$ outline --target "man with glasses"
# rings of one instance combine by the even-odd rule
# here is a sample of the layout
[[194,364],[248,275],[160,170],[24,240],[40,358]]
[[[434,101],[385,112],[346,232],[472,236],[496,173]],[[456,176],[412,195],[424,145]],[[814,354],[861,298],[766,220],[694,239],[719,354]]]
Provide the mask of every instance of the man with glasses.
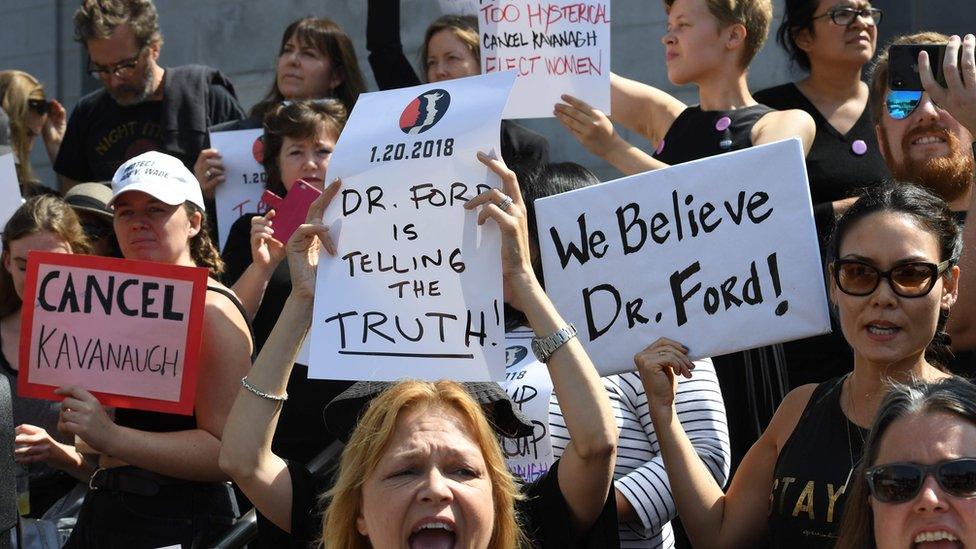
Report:
[[151,0],[83,0],[75,15],[75,34],[78,41],[84,44],[89,58],[87,72],[102,83],[102,88],[80,99],[72,112],[54,168],[58,173],[63,193],[79,181],[110,180],[118,166],[128,159],[150,150],[162,151],[179,158],[191,168],[199,153],[207,144],[207,130],[211,125],[243,118],[244,113],[236,99],[232,85],[219,71],[198,65],[164,68],[157,63],[163,41],[159,29],[157,11]]
[[[976,66],[974,60],[976,37],[968,35],[962,39],[931,32],[924,32],[897,38],[892,44],[947,44],[943,66],[947,88],[935,82],[931,65],[937,60],[919,60],[919,71],[925,91],[891,90],[888,84],[888,51],[882,52],[872,72],[870,105],[883,155],[895,179],[921,184],[944,199],[963,224],[967,218],[976,219],[976,193],[972,192],[976,171],[974,167],[974,152],[976,145]],[[962,276],[958,301],[953,307],[948,329],[955,352],[976,349],[976,223],[967,223],[963,235],[964,245],[959,264]],[[976,355],[967,353],[958,357],[952,367],[958,373],[976,374]]]

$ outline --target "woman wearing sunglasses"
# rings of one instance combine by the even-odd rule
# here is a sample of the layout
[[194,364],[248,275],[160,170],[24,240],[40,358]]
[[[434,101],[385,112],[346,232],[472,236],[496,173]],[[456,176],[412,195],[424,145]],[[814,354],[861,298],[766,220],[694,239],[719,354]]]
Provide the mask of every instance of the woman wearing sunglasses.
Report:
[[47,99],[42,84],[34,76],[22,71],[9,70],[0,72],[0,106],[10,118],[11,142],[15,159],[17,176],[23,195],[37,194],[39,182],[30,166],[30,155],[35,138],[39,136],[43,138],[48,155],[52,163],[57,156],[66,126],[66,112],[59,102]]
[[725,493],[701,462],[676,417],[674,405],[676,375],[691,376],[693,367],[683,345],[661,338],[635,357],[648,396],[651,417],[659,440],[679,515],[695,546],[750,547],[768,537],[774,547],[830,547],[834,544],[846,497],[847,485],[859,460],[868,427],[890,382],[932,381],[948,377],[939,361],[947,351],[943,330],[956,295],[959,270],[954,264],[961,246],[957,224],[943,201],[918,187],[903,182],[870,189],[855,202],[837,224],[828,251],[831,296],[844,336],[854,351],[853,373],[816,385],[806,385],[790,392],[777,410],[768,428],[747,453]]
[[962,378],[954,377],[936,383],[911,386],[898,385],[885,397],[866,443],[865,453],[850,490],[850,504],[845,511],[838,549],[904,548],[927,542],[942,542],[948,546],[969,547],[976,545],[976,386]]

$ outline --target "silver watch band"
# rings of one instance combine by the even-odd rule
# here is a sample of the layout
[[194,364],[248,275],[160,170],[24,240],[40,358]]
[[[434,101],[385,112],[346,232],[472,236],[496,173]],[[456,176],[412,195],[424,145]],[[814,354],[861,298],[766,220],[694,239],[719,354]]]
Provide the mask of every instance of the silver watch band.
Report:
[[532,350],[538,360],[543,363],[547,363],[552,354],[563,345],[577,335],[577,329],[572,323],[545,337],[532,338]]

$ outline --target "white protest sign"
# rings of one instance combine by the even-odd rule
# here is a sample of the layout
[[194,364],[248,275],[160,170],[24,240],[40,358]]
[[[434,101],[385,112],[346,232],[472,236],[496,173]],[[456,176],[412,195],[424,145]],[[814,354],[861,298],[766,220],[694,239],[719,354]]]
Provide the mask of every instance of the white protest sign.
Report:
[[500,383],[512,401],[533,424],[534,430],[532,435],[518,438],[501,437],[500,441],[507,465],[511,473],[530,483],[544,476],[551,466],[554,460],[549,427],[549,406],[553,388],[547,367],[536,359],[530,348],[534,333],[529,329],[518,329],[509,333],[506,342],[506,362],[505,381]]
[[230,229],[234,222],[244,214],[253,213],[263,213],[264,208],[259,206],[265,188],[266,176],[263,166],[258,160],[263,154],[262,129],[257,129],[214,132],[210,134],[211,147],[217,149],[221,154],[226,180],[216,187],[215,196],[219,245],[221,249],[225,246]]
[[798,140],[792,139],[653,171],[543,199],[536,203],[546,289],[563,316],[576,324],[582,341],[602,375],[634,370],[633,355],[662,335],[685,344],[695,359],[829,332],[826,296],[802,148]]
[[443,14],[460,15],[477,15],[482,0],[439,0],[440,7]]
[[559,103],[561,94],[570,94],[609,114],[610,110],[610,0],[557,0],[514,2],[503,0],[483,0],[478,15],[481,38],[481,64],[484,74],[515,69],[519,74],[503,116],[507,119],[552,117],[554,104]]
[[504,323],[500,257],[500,232],[493,222],[477,225],[477,212],[463,209],[464,202],[501,183],[475,156],[478,151],[499,153],[500,116],[515,77],[511,71],[361,95],[333,153],[328,176],[342,178],[342,188],[324,216],[338,247],[337,258],[323,256],[319,263],[311,333],[309,377],[346,380],[451,379],[462,381],[501,380],[504,366]]
[[13,215],[23,202],[16,172],[16,168],[13,154],[5,154],[0,157],[0,198],[0,233],[12,215]]

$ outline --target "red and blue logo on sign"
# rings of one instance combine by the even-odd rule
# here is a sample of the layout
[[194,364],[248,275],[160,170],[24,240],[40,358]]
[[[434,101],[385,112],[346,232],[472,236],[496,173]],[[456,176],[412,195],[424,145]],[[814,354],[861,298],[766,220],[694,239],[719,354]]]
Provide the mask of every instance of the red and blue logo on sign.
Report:
[[404,133],[412,135],[423,133],[437,124],[448,110],[451,100],[450,94],[446,90],[440,89],[433,89],[425,92],[411,101],[402,112],[400,119],[400,128]]

